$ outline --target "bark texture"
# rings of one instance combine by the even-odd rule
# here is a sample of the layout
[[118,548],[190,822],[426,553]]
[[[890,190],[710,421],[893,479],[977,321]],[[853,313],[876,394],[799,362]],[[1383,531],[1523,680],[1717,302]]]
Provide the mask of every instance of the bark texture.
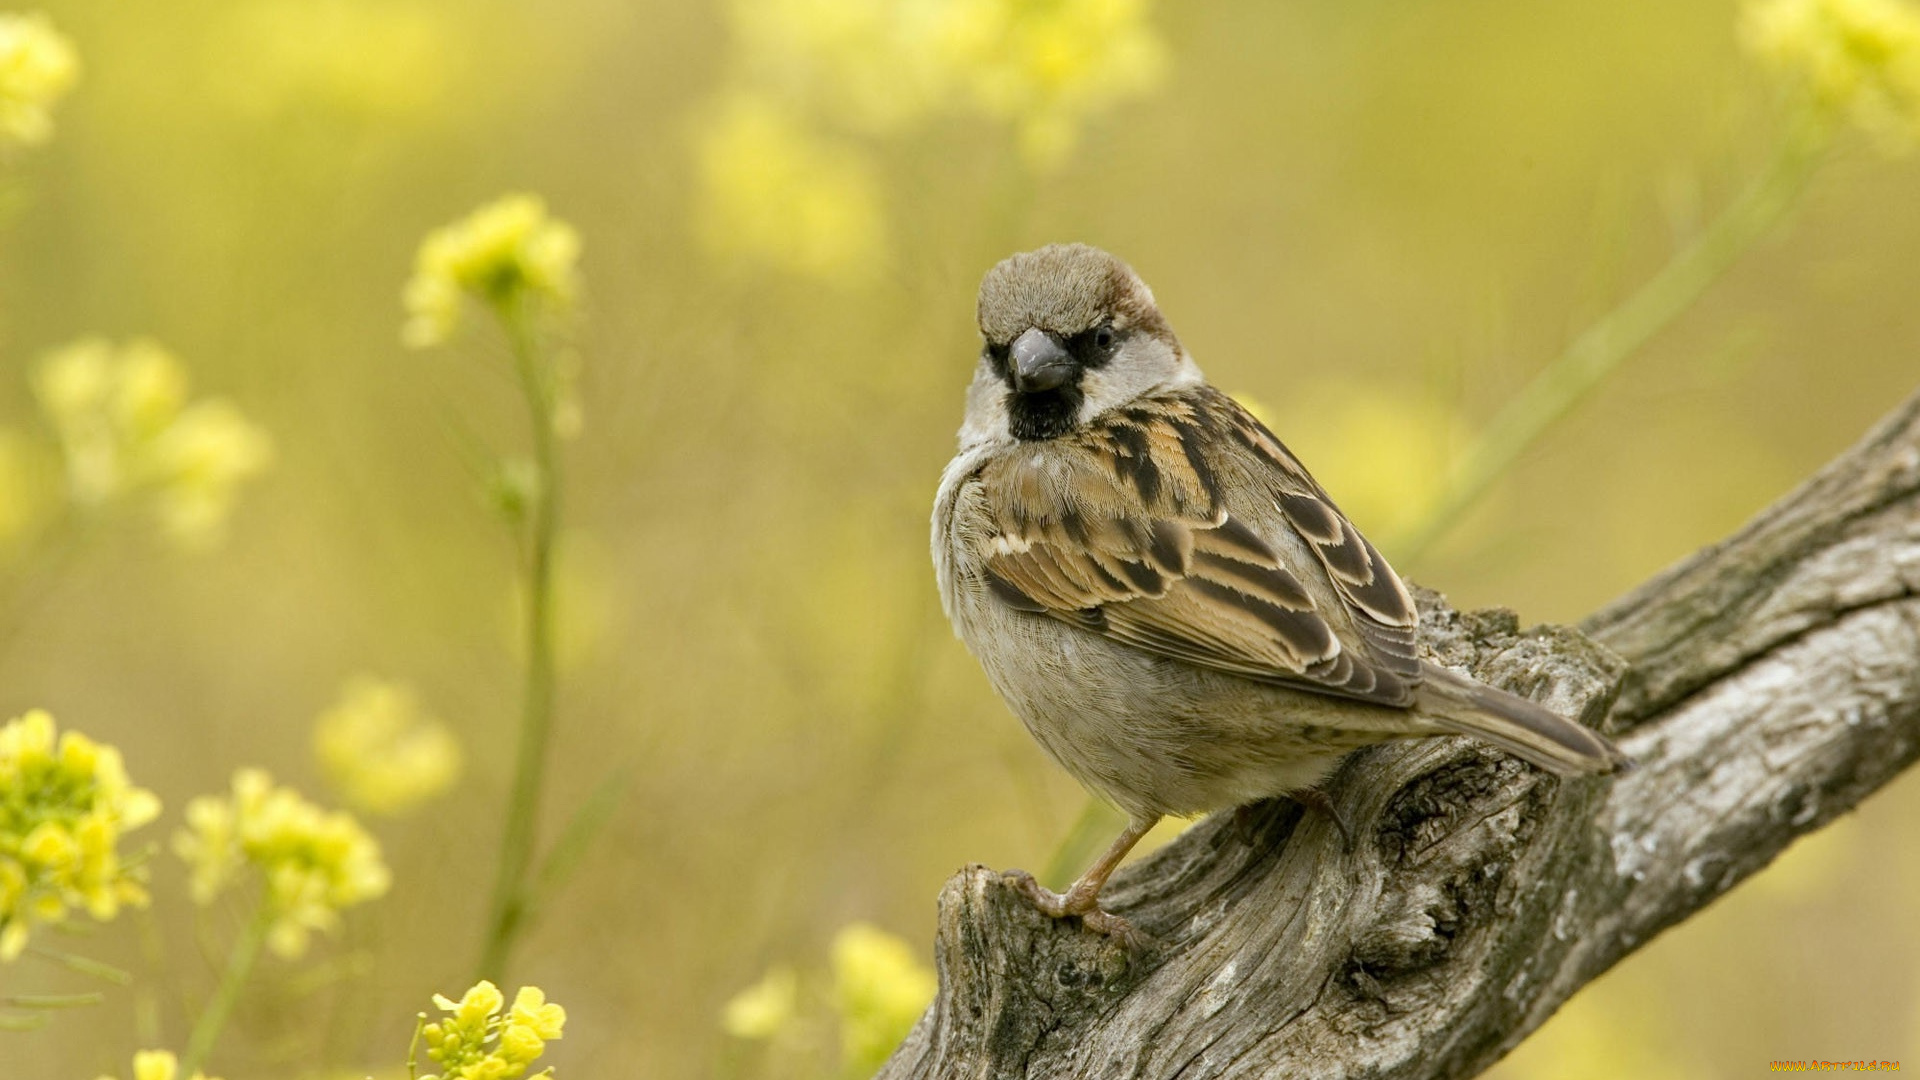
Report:
[[1453,612],[1437,594],[1420,594],[1427,655],[1611,731],[1640,765],[1616,777],[1562,781],[1466,739],[1429,740],[1362,751],[1343,764],[1328,789],[1353,826],[1357,843],[1347,852],[1330,823],[1284,802],[1210,819],[1116,876],[1104,900],[1152,939],[1139,951],[1033,911],[988,867],[967,866],[939,895],[939,996],[880,1077],[1098,1077],[1102,1078],[1341,1077],[1445,1078],[1474,1076],[1522,1039],[1586,982],[1768,863],[1794,839],[1852,807],[1920,757],[1920,395],[1914,396],[1854,448],[1727,540],[1696,554],[1575,628],[1520,629],[1511,611]]

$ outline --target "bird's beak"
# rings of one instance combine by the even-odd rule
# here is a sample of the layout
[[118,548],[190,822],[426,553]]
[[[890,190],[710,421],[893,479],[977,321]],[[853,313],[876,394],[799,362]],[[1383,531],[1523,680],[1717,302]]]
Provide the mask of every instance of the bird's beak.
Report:
[[1028,329],[1015,339],[1010,348],[1011,370],[1014,388],[1021,393],[1049,391],[1069,382],[1076,370],[1071,356],[1057,337],[1036,327]]

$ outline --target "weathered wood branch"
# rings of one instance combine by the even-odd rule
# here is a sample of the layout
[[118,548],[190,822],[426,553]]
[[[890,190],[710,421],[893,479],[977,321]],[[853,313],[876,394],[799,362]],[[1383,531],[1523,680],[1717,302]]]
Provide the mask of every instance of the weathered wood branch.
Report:
[[1582,985],[1769,862],[1793,840],[1852,807],[1920,757],[1920,393],[1858,445],[1732,537],[1688,559],[1574,629],[1547,626],[1522,633],[1508,611],[1458,614],[1424,593],[1424,645],[1434,657],[1616,732],[1640,767],[1617,777],[1564,782],[1464,739],[1429,740],[1357,753],[1329,786],[1358,837],[1349,853],[1327,822],[1284,802],[1208,820],[1117,876],[1104,899],[1153,939],[1134,953],[1076,924],[1037,915],[989,868],[968,866],[942,889],[936,949],[940,994],[881,1077],[1472,1077],[1520,1041]]

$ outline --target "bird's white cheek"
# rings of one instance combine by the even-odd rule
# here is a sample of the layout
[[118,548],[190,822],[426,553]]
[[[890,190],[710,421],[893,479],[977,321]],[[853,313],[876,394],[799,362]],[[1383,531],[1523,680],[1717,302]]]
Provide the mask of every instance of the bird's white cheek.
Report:
[[1195,362],[1183,352],[1179,359],[1179,364],[1174,375],[1167,384],[1170,388],[1183,389],[1199,385],[1205,382],[1205,377]]
[[960,443],[963,447],[974,446],[1009,438],[1009,420],[1005,404],[1005,387],[996,379],[984,374],[976,377],[969,389],[966,412],[960,432]]
[[1128,400],[1132,395],[1119,393],[1114,380],[1109,374],[1107,369],[1096,369],[1083,372],[1080,385],[1083,397],[1077,416],[1078,423],[1085,424],[1100,414]]
[[1081,386],[1084,396],[1077,419],[1084,424],[1100,414],[1125,405],[1143,394],[1155,389],[1162,381],[1155,372],[1140,364],[1122,361],[1127,358],[1120,358],[1103,368],[1090,370],[1084,373]]

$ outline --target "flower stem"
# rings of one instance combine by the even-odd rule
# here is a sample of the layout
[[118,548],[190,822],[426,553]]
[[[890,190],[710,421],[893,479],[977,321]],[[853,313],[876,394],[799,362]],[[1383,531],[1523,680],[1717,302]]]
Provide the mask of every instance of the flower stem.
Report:
[[32,944],[28,950],[30,954],[43,958],[69,970],[120,986],[127,986],[133,983],[132,973],[108,964],[85,957]]
[[68,994],[25,994],[0,997],[0,1007],[39,1010],[52,1010],[92,1006],[104,1003],[105,995],[98,991]]
[[476,977],[502,980],[528,906],[529,877],[543,787],[555,692],[553,641],[553,565],[559,515],[560,467],[554,419],[554,389],[548,369],[541,364],[534,332],[523,311],[510,310],[502,312],[529,413],[537,486],[529,526],[529,548],[526,558],[525,648],[527,664],[514,778],[506,816],[486,940]]
[[418,1080],[418,1050],[427,1020],[427,1014],[423,1012],[417,1014],[415,1028],[409,1044],[406,1065],[409,1080]]
[[1817,129],[1801,126],[1785,137],[1766,170],[1690,243],[1629,298],[1582,333],[1503,408],[1469,448],[1439,499],[1414,527],[1383,545],[1399,562],[1415,561],[1458,524],[1463,516],[1543,433],[1567,414],[1624,361],[1682,313],[1791,210],[1823,157],[1826,141]]
[[549,849],[523,898],[522,920],[530,920],[539,914],[540,903],[558,891],[578,868],[600,833],[609,823],[632,784],[636,770],[632,765],[623,765],[611,771],[573,814]]
[[178,1073],[182,1076],[192,1076],[204,1065],[239,996],[240,991],[255,964],[273,921],[264,897],[246,927],[234,943],[220,981],[193,1028]]

